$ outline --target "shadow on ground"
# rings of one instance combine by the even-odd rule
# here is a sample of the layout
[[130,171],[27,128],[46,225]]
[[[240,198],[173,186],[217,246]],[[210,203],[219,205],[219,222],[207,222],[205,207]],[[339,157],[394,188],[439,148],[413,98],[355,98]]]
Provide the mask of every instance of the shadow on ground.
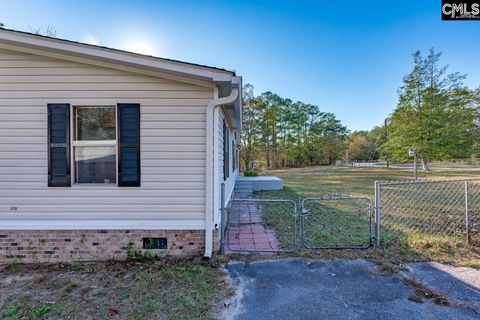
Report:
[[456,268],[428,263],[410,264],[405,272],[392,275],[382,272],[378,266],[364,260],[336,260],[330,261],[299,258],[258,261],[252,263],[238,262],[228,263],[226,267],[239,294],[238,299],[221,318],[230,319],[356,319],[462,319],[480,319],[480,271],[468,268]]

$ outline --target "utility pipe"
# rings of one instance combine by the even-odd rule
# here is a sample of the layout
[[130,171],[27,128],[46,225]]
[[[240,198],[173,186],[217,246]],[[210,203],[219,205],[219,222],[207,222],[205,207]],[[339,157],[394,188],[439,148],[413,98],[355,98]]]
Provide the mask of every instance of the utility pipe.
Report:
[[213,246],[213,185],[215,170],[211,170],[217,165],[214,162],[214,132],[213,123],[214,111],[217,107],[234,102],[238,97],[239,92],[238,88],[232,88],[230,95],[228,96],[211,100],[207,105],[206,110],[206,188],[205,193],[206,197],[205,220],[205,251],[204,256],[208,258],[212,256]]

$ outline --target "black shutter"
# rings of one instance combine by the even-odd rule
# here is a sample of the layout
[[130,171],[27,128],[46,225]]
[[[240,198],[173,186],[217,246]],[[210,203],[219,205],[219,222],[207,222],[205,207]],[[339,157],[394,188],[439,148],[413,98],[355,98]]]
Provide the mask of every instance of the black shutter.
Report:
[[71,185],[70,164],[70,104],[48,104],[48,186],[53,187],[67,187]]
[[118,186],[140,186],[140,112],[140,104],[118,104],[117,106],[118,154]]

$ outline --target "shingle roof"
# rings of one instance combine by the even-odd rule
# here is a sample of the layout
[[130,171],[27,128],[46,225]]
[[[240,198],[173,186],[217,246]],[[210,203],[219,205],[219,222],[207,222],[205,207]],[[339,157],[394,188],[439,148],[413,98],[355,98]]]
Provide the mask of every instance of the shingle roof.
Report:
[[215,67],[194,63],[188,62],[172,59],[154,56],[137,53],[119,49],[103,46],[89,44],[71,40],[64,39],[42,35],[27,32],[4,28],[0,28],[0,32],[4,31],[36,37],[53,40],[79,45],[95,48],[98,48],[106,50],[120,53],[124,53],[140,57],[144,57],[156,59],[163,61],[177,63],[197,67],[205,68],[230,73],[234,76],[236,75],[234,71],[229,70],[222,68]]

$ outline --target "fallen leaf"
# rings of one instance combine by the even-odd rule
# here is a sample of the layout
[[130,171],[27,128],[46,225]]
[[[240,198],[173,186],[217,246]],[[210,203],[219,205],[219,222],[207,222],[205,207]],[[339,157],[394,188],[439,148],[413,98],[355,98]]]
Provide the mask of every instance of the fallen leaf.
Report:
[[110,316],[113,316],[118,314],[118,310],[113,308],[109,308],[108,311]]

